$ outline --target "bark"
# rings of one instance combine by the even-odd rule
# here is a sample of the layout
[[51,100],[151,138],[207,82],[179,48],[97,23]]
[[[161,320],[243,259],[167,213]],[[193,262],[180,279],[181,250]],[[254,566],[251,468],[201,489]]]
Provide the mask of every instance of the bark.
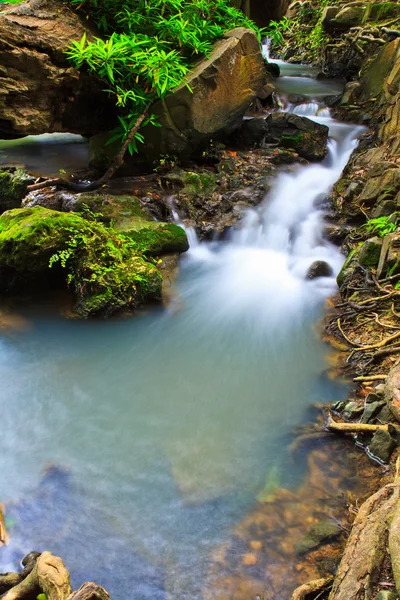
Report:
[[78,590],[72,593],[68,598],[68,600],[110,600],[110,596],[105,589],[95,583],[91,582],[87,582],[81,586]]
[[33,563],[33,567],[27,576],[23,578],[20,582],[9,590],[2,598],[2,600],[26,600],[35,599],[42,591],[46,596],[48,600],[65,600],[71,595],[70,578],[69,573],[65,567],[62,560],[48,552],[45,552],[37,557],[33,556],[37,553],[31,553],[32,557],[30,562]]
[[399,499],[399,484],[389,484],[382,488],[364,502],[360,508],[356,518],[334,581],[333,587],[328,600],[370,600],[373,596],[373,586],[377,583],[385,556],[388,537],[388,531],[394,515]]
[[298,587],[293,593],[290,600],[305,600],[306,597],[312,593],[319,592],[328,588],[331,584],[333,580],[333,577],[329,577],[327,578],[323,578],[309,582]]

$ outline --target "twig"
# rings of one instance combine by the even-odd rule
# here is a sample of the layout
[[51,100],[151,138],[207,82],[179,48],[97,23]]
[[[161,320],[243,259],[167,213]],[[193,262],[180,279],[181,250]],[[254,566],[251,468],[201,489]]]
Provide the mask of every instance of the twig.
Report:
[[347,423],[337,422],[333,420],[329,413],[327,420],[326,425],[327,430],[332,432],[343,433],[370,433],[375,432],[381,430],[385,431],[389,431],[389,425],[377,425],[361,423]]

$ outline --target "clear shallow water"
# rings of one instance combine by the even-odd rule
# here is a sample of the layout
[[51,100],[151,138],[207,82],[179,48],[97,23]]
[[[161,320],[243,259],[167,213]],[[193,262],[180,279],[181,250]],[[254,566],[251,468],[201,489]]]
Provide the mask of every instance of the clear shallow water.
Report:
[[88,167],[89,150],[87,141],[80,136],[71,134],[45,134],[37,136],[30,136],[16,140],[0,140],[0,165],[8,165],[19,166],[36,175],[49,176],[59,176],[61,169],[69,173]]
[[[313,325],[321,314],[324,299],[336,290],[334,277],[309,281],[304,278],[313,260],[327,260],[336,274],[344,257],[320,236],[324,214],[317,199],[329,191],[355,146],[358,129],[336,123],[328,116],[317,116],[331,127],[330,154],[324,163],[301,168],[294,174],[281,175],[264,205],[246,214],[241,228],[225,243],[195,244],[183,260],[177,291],[179,299],[171,311],[153,310],[134,319],[84,323],[65,320],[45,310],[20,308],[29,325],[27,331],[5,331],[0,338],[0,365],[2,430],[0,469],[2,476],[1,499],[7,503],[11,545],[0,550],[0,570],[11,569],[30,549],[47,549],[63,556],[77,587],[85,580],[95,580],[107,588],[114,599],[200,598],[212,549],[228,536],[234,524],[252,507],[259,491],[270,482],[295,485],[301,476],[301,465],[288,461],[286,452],[292,428],[307,419],[310,404],[344,396],[344,388],[326,378],[325,346],[319,341]],[[42,468],[50,462],[56,465],[39,485]]]

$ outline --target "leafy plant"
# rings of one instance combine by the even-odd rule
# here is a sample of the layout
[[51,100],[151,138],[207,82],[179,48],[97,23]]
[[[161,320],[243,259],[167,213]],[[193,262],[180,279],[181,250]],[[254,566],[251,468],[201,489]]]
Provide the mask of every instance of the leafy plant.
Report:
[[[183,82],[198,55],[208,56],[216,40],[222,37],[225,31],[241,25],[255,30],[260,42],[263,32],[239,10],[231,6],[229,0],[71,0],[71,4],[88,16],[105,35],[105,39],[95,38],[90,40],[84,35],[80,41],[74,41],[67,51],[68,59],[79,68],[86,68],[104,81],[106,85],[105,91],[113,95],[120,113],[118,126],[113,133],[110,143],[118,140],[123,143],[128,137],[138,119],[152,102],[163,97]],[[127,146],[130,153],[137,152],[139,143],[143,142],[143,135],[137,130]],[[149,115],[140,125],[156,124],[155,115]]]
[[278,46],[283,44],[284,38],[284,32],[290,30],[291,26],[291,23],[287,17],[284,17],[283,19],[277,22],[278,21],[271,20],[265,32],[267,37],[270,38],[274,46]]
[[383,216],[376,218],[368,220],[361,228],[368,235],[377,235],[382,238],[396,230],[398,221],[398,213],[393,213],[388,216]]

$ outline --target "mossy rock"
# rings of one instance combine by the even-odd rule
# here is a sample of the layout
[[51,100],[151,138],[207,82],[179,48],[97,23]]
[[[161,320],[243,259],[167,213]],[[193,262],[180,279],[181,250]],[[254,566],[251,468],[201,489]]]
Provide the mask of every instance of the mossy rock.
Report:
[[329,542],[341,535],[342,531],[340,525],[330,520],[324,520],[314,525],[310,530],[308,534],[295,545],[295,552],[299,555],[304,554],[320,546],[321,544]]
[[156,267],[143,259],[144,248],[137,246],[134,242],[99,223],[89,221],[74,213],[64,213],[40,207],[24,209],[14,209],[0,216],[0,292],[7,293],[31,291],[33,282],[68,286],[76,297],[75,312],[85,318],[98,315],[107,316],[123,308],[136,308],[148,300],[161,298],[161,277]]
[[360,246],[350,251],[337,277],[337,283],[340,289],[341,288],[346,285],[347,282],[351,280],[355,271],[359,264],[359,260]]
[[26,196],[28,186],[34,182],[34,178],[22,170],[14,167],[0,167],[0,214],[8,210],[19,207],[23,198]]
[[116,226],[116,230],[133,240],[140,250],[147,256],[157,256],[165,254],[178,253],[186,252],[189,248],[188,240],[185,231],[179,226],[174,224],[136,219],[130,219]]
[[379,261],[382,245],[382,240],[377,237],[369,239],[361,246],[359,254],[359,263],[364,266],[369,267],[377,267]]

